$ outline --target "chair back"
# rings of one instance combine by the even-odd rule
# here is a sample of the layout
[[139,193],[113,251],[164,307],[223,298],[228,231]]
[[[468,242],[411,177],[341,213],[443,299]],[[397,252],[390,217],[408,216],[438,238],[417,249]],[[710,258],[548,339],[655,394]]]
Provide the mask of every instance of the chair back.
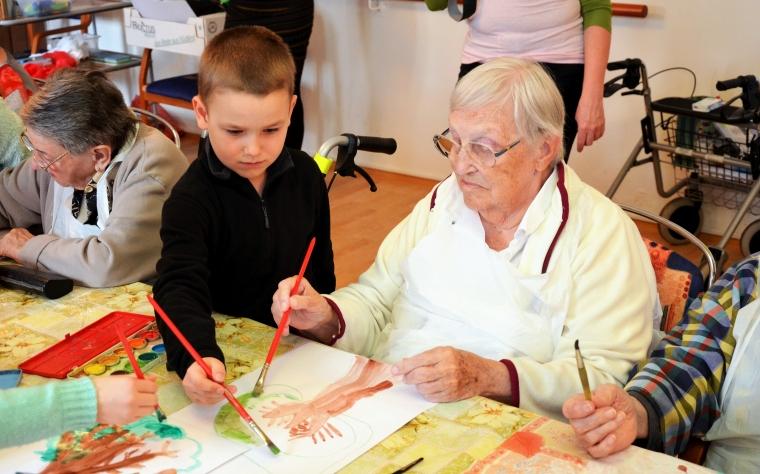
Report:
[[173,140],[179,150],[181,147],[181,142],[179,134],[175,127],[165,119],[154,113],[140,108],[132,107],[131,109],[140,121],[154,127],[161,131]]
[[679,254],[660,243],[644,238],[645,243],[655,272],[658,293],[664,312],[660,328],[663,332],[667,332],[681,321],[691,300],[697,297],[711,286],[715,278],[716,266],[714,258],[708,247],[695,236],[680,226],[660,216],[652,214],[646,211],[623,205],[619,206],[628,212],[646,218],[664,226],[681,235],[698,248],[703,255],[703,259],[707,262],[708,270],[707,276],[704,278],[698,266]]

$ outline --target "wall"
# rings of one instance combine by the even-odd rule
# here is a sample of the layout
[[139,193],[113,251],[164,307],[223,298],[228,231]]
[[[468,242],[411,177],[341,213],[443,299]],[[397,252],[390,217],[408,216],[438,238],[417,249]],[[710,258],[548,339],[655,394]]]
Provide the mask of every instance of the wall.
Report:
[[[429,13],[422,3],[381,0],[381,11],[371,11],[364,1],[317,0],[317,16],[304,83],[308,129],[306,148],[311,149],[334,132],[345,131],[382,134],[397,137],[400,152],[392,158],[367,156],[358,161],[370,166],[439,180],[448,173],[448,167],[432,149],[431,136],[445,127],[448,95],[455,81],[465,26],[451,21],[443,12]],[[645,60],[650,72],[673,66],[685,66],[694,70],[698,78],[697,94],[715,94],[714,84],[716,80],[760,72],[760,47],[760,31],[754,24],[760,13],[760,3],[753,0],[735,0],[717,3],[709,0],[654,0],[646,2],[650,13],[646,19],[614,18],[611,58],[639,57]],[[602,140],[581,155],[574,154],[570,163],[587,182],[605,192],[639,135],[638,122],[644,112],[640,98],[615,96],[606,101],[607,131]],[[651,165],[631,171],[616,196],[616,200],[658,212],[668,200],[660,198],[655,191]],[[691,89],[691,75],[674,70],[652,79],[654,98],[688,94]],[[734,212],[705,205],[705,231],[721,234]]]
[[[380,10],[372,11],[365,0],[316,0],[316,18],[302,85],[306,111],[305,151],[315,152],[321,142],[333,135],[345,132],[391,136],[398,140],[400,150],[392,157],[367,155],[359,158],[359,164],[438,180],[448,174],[448,165],[432,148],[431,136],[446,127],[448,96],[456,79],[460,52],[466,25],[453,23],[444,12],[428,12],[422,2],[380,0]],[[694,70],[698,78],[697,94],[715,94],[714,81],[742,74],[760,73],[760,31],[755,24],[760,15],[760,3],[755,0],[734,0],[719,2],[708,0],[648,0],[649,16],[645,19],[613,18],[612,60],[638,56],[645,61],[651,73],[671,66],[685,66]],[[607,132],[601,140],[582,154],[572,156],[570,162],[584,180],[605,192],[640,134],[638,122],[644,112],[640,98],[615,96],[606,101]],[[650,165],[631,171],[616,196],[616,200],[658,212],[667,200],[659,198],[655,190]],[[654,97],[689,94],[692,79],[686,72],[664,73],[651,81]],[[157,58],[158,77],[192,70],[196,59],[174,55]],[[707,204],[705,230],[720,234],[732,213]],[[98,22],[102,33],[109,32],[109,42],[124,37],[117,34],[121,17],[116,13]],[[134,81],[123,80],[127,94],[134,94]]]

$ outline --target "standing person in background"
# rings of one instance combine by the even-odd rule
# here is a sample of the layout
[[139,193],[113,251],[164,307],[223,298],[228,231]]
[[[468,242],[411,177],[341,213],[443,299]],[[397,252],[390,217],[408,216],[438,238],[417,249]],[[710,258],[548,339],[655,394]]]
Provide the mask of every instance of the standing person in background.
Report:
[[232,0],[223,7],[227,13],[225,27],[227,29],[243,25],[264,26],[278,34],[287,44],[293,57],[296,68],[294,93],[297,99],[292,115],[285,142],[286,147],[294,149],[301,149],[304,135],[304,112],[300,89],[301,79],[314,19],[314,0]]
[[478,65],[491,59],[505,56],[529,59],[540,62],[550,73],[559,89],[565,106],[564,159],[567,163],[574,138],[578,137],[576,148],[578,152],[600,138],[604,134],[603,85],[611,38],[611,0],[478,0],[476,13],[468,20],[469,26],[462,55],[459,77],[463,77]]

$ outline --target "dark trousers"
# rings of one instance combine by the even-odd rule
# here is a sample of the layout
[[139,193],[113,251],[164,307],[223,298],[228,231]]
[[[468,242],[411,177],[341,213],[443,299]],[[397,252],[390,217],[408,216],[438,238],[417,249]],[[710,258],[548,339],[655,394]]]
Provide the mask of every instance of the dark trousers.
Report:
[[[564,157],[564,162],[568,161],[571,149],[577,133],[578,128],[575,116],[582,90],[584,72],[584,68],[583,64],[570,64],[540,63],[550,75],[553,79],[558,88],[563,100],[565,109],[565,117],[563,133]],[[458,78],[460,79],[482,63],[476,62],[477,63],[461,64]]]
[[295,87],[294,92],[298,97],[292,115],[286,138],[285,145],[290,148],[301,150],[304,134],[304,110],[300,92],[301,78],[314,21],[314,0],[234,0],[225,6],[226,16],[225,29],[243,25],[256,25],[266,27],[278,34],[288,44],[296,66]]

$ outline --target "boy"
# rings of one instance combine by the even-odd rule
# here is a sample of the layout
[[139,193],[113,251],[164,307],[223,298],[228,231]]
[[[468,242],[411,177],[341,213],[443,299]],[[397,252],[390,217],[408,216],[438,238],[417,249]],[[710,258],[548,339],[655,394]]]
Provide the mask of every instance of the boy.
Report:
[[[215,325],[210,312],[247,317],[272,325],[271,299],[279,281],[297,272],[311,237],[316,236],[317,241],[306,274],[318,290],[324,293],[334,291],[335,283],[327,191],[322,176],[313,160],[305,152],[284,148],[285,137],[296,98],[293,94],[295,67],[287,45],[274,33],[264,27],[238,27],[223,32],[211,41],[202,54],[199,69],[199,94],[192,99],[197,122],[209,135],[200,144],[198,158],[179,181],[164,206],[161,233],[163,244],[162,255],[157,267],[159,277],[154,289],[155,298],[209,365],[217,382],[225,380],[224,356],[215,339]],[[210,381],[163,323],[159,321],[167,352],[167,367],[181,376],[186,394],[196,403],[210,404],[222,400],[222,387]]]

